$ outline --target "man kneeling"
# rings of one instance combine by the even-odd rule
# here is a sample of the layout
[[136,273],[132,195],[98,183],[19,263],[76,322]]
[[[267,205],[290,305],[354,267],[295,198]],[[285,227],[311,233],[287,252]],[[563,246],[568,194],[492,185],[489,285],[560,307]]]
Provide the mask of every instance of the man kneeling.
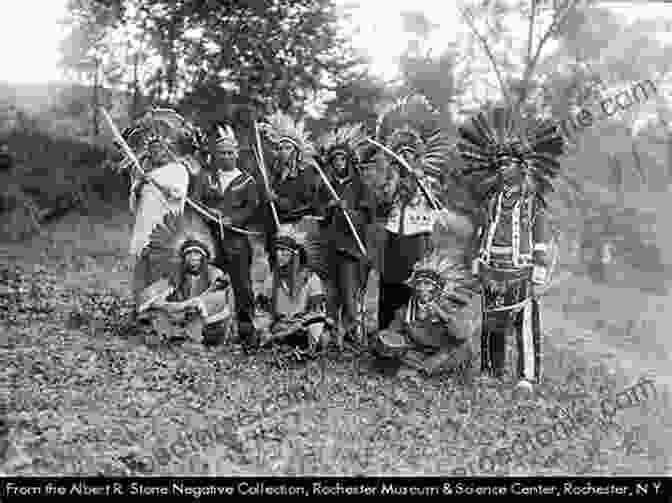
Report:
[[275,240],[274,251],[277,266],[272,276],[266,279],[265,291],[271,291],[271,297],[259,296],[258,301],[262,310],[267,312],[265,320],[257,320],[257,328],[261,331],[262,346],[281,341],[288,344],[297,345],[312,352],[321,347],[326,347],[329,341],[332,323],[326,315],[326,296],[323,282],[315,271],[313,256],[310,252],[311,247],[304,234],[299,232],[292,226],[288,225],[282,228]]
[[456,287],[464,285],[467,278],[467,271],[463,266],[454,264],[450,257],[441,256],[440,252],[436,252],[415,264],[412,276],[407,282],[414,291],[407,305],[396,311],[395,318],[388,328],[379,332],[376,337],[374,347],[376,352],[382,358],[399,362],[429,375],[434,375],[445,372],[470,372],[473,353],[471,342],[476,329],[474,320],[477,318],[465,308],[474,302],[467,293],[458,293]]

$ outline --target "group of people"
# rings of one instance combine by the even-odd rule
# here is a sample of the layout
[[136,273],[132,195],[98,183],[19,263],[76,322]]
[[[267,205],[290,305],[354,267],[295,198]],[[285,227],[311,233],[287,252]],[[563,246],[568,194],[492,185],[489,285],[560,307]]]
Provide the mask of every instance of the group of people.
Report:
[[[500,115],[511,111],[495,110],[495,115],[480,114],[459,131],[458,152],[463,161],[465,178],[475,179],[471,190],[481,190],[482,210],[475,222],[453,228],[453,232],[474,234],[472,250],[437,250],[431,237],[438,223],[450,226],[457,216],[443,206],[428,182],[449,165],[450,150],[441,131],[424,132],[408,123],[370,138],[361,124],[339,126],[313,141],[302,123],[279,111],[253,127],[252,164],[240,165],[241,148],[232,124],[218,124],[207,138],[172,109],[154,109],[117,139],[126,156],[123,163],[134,168],[131,204],[136,220],[130,249],[136,260],[134,283],[137,322],[154,335],[211,342],[233,328],[246,349],[273,344],[291,344],[312,355],[333,343],[342,350],[345,339],[368,346],[383,361],[402,363],[430,374],[472,367],[473,345],[481,334],[481,361],[484,372],[501,378],[505,369],[505,337],[516,329],[520,352],[518,378],[531,382],[539,378],[541,357],[538,301],[533,286],[544,282],[549,257],[542,198],[558,171],[562,140],[556,130],[543,124],[522,139]],[[369,335],[363,317],[370,270],[378,270],[378,329]],[[263,243],[270,270],[259,293],[252,289],[253,240]]]

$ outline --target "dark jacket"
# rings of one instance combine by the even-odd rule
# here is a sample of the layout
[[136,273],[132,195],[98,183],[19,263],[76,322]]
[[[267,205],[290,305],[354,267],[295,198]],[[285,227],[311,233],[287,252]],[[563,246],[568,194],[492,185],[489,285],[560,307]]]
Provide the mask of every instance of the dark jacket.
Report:
[[300,220],[303,216],[308,215],[314,212],[315,193],[317,188],[317,175],[313,167],[306,163],[302,163],[297,170],[296,176],[284,176],[284,170],[275,163],[271,172],[271,187],[278,197],[275,205],[278,212],[278,217],[281,223],[292,223]]
[[[362,242],[368,251],[368,237],[370,225],[375,222],[376,203],[372,192],[355,172],[343,180],[332,176],[330,180],[332,186],[338,195],[347,205],[347,210]],[[335,200],[326,185],[322,184],[317,192],[317,200],[316,205],[319,215],[325,218],[324,227],[325,235],[329,241],[332,250],[356,258],[361,258],[361,253],[342,209],[338,207],[329,207],[329,203]]]
[[[256,182],[249,174],[241,173],[222,191],[216,179],[212,176],[203,190],[203,203],[207,206],[221,211],[223,216],[231,218],[233,226],[246,229],[252,220],[259,204],[259,196]],[[224,236],[220,236],[219,229],[214,229],[224,250],[250,246],[247,235],[225,230]]]

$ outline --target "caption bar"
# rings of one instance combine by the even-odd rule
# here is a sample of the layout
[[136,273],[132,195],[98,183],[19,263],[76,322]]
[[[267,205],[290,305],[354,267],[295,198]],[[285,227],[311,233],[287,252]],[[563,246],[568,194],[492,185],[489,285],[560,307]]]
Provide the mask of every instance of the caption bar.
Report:
[[1,493],[0,501],[5,502],[32,500],[37,497],[114,497],[121,498],[130,496],[157,497],[186,497],[197,500],[231,495],[248,496],[272,495],[277,496],[355,496],[359,495],[376,496],[410,495],[417,496],[537,496],[541,495],[572,496],[604,495],[613,496],[640,496],[669,498],[672,493],[672,478],[574,478],[570,477],[501,479],[493,478],[250,478],[218,477],[214,478],[9,478],[0,480]]

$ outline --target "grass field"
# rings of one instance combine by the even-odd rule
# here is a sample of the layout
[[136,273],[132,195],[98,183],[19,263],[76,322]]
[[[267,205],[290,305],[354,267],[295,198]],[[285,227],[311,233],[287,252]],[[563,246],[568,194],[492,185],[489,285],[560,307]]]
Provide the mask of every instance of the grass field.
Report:
[[[557,475],[564,474],[660,475],[672,473],[672,420],[669,391],[671,342],[666,334],[668,298],[646,295],[632,288],[600,288],[584,278],[571,276],[548,296],[542,321],[546,329],[545,378],[540,393],[529,399],[513,398],[510,383],[499,385],[448,377],[426,380],[410,372],[389,378],[373,370],[368,355],[343,354],[338,358],[279,367],[273,353],[246,355],[236,346],[207,349],[150,349],[118,330],[129,308],[130,266],[125,254],[130,229],[128,216],[110,214],[91,218],[71,215],[28,242],[0,245],[0,380],[11,428],[6,462],[0,466],[1,474],[203,474],[446,475],[471,463],[475,474]],[[553,424],[552,410],[579,397],[585,409],[599,415],[601,400],[634,383],[642,375],[654,376],[658,396],[617,414],[614,426],[603,434],[594,420],[566,438],[556,438],[546,447],[493,467],[477,462],[512,444],[515,438]],[[194,434],[216,423],[229,431],[214,440]],[[261,252],[253,274],[257,287],[267,271]],[[371,277],[369,321],[375,320],[375,278]],[[183,436],[189,437],[177,454],[165,454]]]

